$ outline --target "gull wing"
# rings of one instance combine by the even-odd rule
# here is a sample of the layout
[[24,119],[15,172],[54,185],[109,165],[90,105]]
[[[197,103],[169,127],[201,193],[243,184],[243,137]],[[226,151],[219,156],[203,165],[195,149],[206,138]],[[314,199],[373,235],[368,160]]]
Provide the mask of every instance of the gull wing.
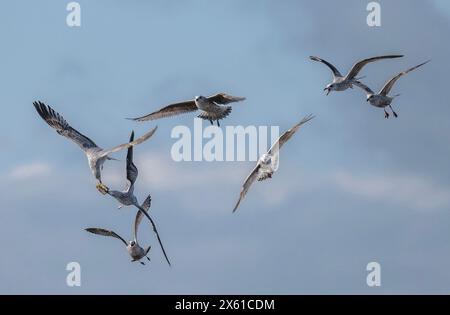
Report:
[[195,111],[198,109],[196,105],[194,100],[186,101],[169,105],[161,109],[141,117],[133,118],[128,118],[135,121],[148,121],[177,115]]
[[[134,233],[134,237],[136,241],[137,239],[138,229],[144,215],[143,214],[141,211],[137,211],[136,218],[135,216]],[[141,206],[143,210],[145,210],[147,213],[151,205],[151,195],[148,195],[148,196],[142,204]]]
[[141,206],[137,206],[137,207],[141,213],[145,215],[150,221],[152,225],[153,229],[153,230],[155,233],[160,246],[162,250],[166,260],[169,265],[170,267],[171,265],[163,245],[161,239],[157,230],[156,225],[154,221],[150,216],[147,211],[142,208]]
[[409,69],[398,74],[386,83],[380,91],[379,94],[385,95],[386,96],[391,90],[393,86],[399,78],[408,73],[416,69],[429,62],[430,60],[427,61],[422,63]]
[[368,95],[372,95],[376,93],[366,85],[363,83],[359,81],[355,81],[354,84],[355,85],[364,90]]
[[60,114],[55,111],[49,106],[44,104],[43,102],[38,101],[33,103],[34,107],[43,120],[49,125],[56,130],[57,133],[73,141],[85,152],[89,149],[98,147],[93,141],[70,126],[66,120]]
[[147,140],[151,137],[153,136],[157,129],[157,127],[153,128],[153,129],[137,139],[128,143],[122,144],[112,148],[108,150],[102,150],[102,151],[99,156],[104,157],[110,154],[121,150],[126,149],[132,146],[137,145]]
[[241,190],[239,198],[233,210],[233,214],[235,212],[243,199],[246,195],[250,187],[255,181],[258,178],[259,174],[260,166],[259,161],[252,171],[245,180]]
[[128,246],[128,243],[119,235],[113,231],[100,228],[86,228],[85,230],[88,232],[99,235],[117,238],[118,239],[122,241],[125,245],[126,246]]
[[384,59],[390,59],[403,57],[403,55],[386,55],[382,56],[378,56],[362,60],[354,64],[349,72],[346,77],[347,80],[351,80],[355,78],[365,65],[366,65],[373,62]]
[[316,56],[310,56],[310,59],[314,61],[320,62],[324,64],[329,67],[333,74],[333,78],[340,77],[342,77],[342,75],[336,67],[327,61]]
[[[126,175],[131,187],[135,182],[138,176],[138,170],[134,163],[133,162],[133,146],[129,146],[127,153],[126,162]],[[134,141],[134,130],[131,134],[129,142],[131,142],[130,143]]]
[[225,105],[230,103],[243,101],[247,98],[243,97],[241,97],[229,95],[225,93],[218,93],[218,94],[211,96],[207,97],[208,100],[217,104]]
[[283,134],[278,139],[272,146],[268,152],[270,154],[272,154],[277,155],[282,146],[296,133],[301,126],[314,118],[316,116],[310,115],[304,117],[301,121],[292,127]]

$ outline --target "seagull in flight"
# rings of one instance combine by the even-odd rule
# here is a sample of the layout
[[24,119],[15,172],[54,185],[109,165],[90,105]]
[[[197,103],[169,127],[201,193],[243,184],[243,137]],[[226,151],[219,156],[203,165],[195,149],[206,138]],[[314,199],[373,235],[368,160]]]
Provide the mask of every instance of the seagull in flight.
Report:
[[356,83],[355,85],[361,88],[366,92],[367,96],[366,101],[372,105],[379,108],[383,108],[385,113],[385,118],[389,118],[390,114],[386,111],[386,107],[389,107],[396,118],[399,116],[392,108],[391,104],[395,97],[399,96],[400,94],[389,96],[388,95],[391,90],[398,79],[410,72],[424,65],[431,60],[428,60],[405,71],[401,72],[386,82],[382,89],[377,93],[364,84],[360,82]]
[[198,117],[205,120],[209,120],[212,125],[214,120],[217,122],[217,126],[220,126],[219,120],[223,119],[229,115],[232,110],[232,106],[225,106],[228,104],[236,102],[244,101],[246,97],[240,97],[232,96],[224,93],[220,93],[215,95],[207,97],[201,96],[197,96],[192,100],[185,101],[168,105],[156,111],[144,116],[135,118],[127,118],[136,121],[145,121],[154,120],[200,110]]
[[343,91],[349,88],[353,88],[353,84],[358,83],[361,78],[356,78],[356,77],[363,67],[369,63],[384,59],[388,59],[397,58],[403,57],[403,55],[384,55],[370,58],[362,60],[354,64],[348,73],[344,77],[336,67],[327,61],[318,57],[314,56],[310,56],[311,60],[323,63],[331,69],[333,77],[333,81],[327,85],[324,89],[324,91],[327,91],[327,95],[332,91]]
[[96,188],[103,193],[103,190],[107,188],[102,182],[101,175],[101,170],[103,169],[103,165],[106,160],[115,160],[108,155],[141,143],[149,139],[155,132],[157,128],[156,127],[150,131],[134,141],[116,146],[108,150],[105,150],[97,146],[92,140],[71,127],[63,117],[49,106],[39,101],[33,103],[36,110],[43,120],[49,125],[56,130],[57,133],[75,142],[85,153],[87,157],[88,163],[92,173],[98,182]]
[[[139,245],[137,236],[140,223],[143,217],[142,211],[138,211],[135,218],[134,229],[133,228],[134,239],[128,242],[123,238],[119,235],[113,231],[100,228],[90,228],[84,229],[91,233],[99,235],[112,237],[116,238],[120,240],[125,244],[127,251],[132,258],[131,262],[139,261],[142,266],[146,264],[140,260],[146,257],[149,262],[150,258],[147,256],[151,248],[151,245],[145,249]],[[151,204],[151,196],[149,195],[141,206],[147,213]]]
[[279,155],[279,151],[284,144],[298,131],[301,126],[309,121],[315,117],[311,115],[308,115],[278,138],[278,139],[272,146],[269,151],[261,156],[253,170],[250,174],[246,179],[242,187],[239,198],[233,210],[233,214],[235,212],[243,199],[246,195],[250,187],[256,180],[261,181],[265,180],[268,178],[272,178],[273,173],[278,169]]
[[[133,148],[132,146],[128,148],[126,162],[126,175],[128,182],[127,186],[124,191],[120,191],[112,190],[105,186],[106,187],[103,193],[111,196],[118,201],[120,205],[119,208],[123,206],[134,206],[138,209],[141,214],[146,216],[150,221],[166,260],[169,265],[171,265],[159,235],[156,225],[154,221],[143,207],[139,204],[135,195],[134,194],[134,190],[135,182],[138,176],[138,170],[133,161]],[[134,142],[134,130],[130,137],[130,142]]]

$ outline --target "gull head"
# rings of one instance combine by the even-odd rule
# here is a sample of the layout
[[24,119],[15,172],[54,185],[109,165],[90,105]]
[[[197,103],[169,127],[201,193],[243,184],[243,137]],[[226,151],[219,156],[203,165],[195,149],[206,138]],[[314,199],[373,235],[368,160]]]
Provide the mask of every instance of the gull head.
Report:
[[333,90],[334,90],[335,87],[333,83],[331,83],[327,85],[324,89],[324,91],[328,91],[327,92],[326,96],[327,95]]
[[133,239],[133,241],[130,241],[129,244],[132,248],[133,247],[137,244],[136,243]]
[[266,153],[262,155],[260,159],[261,163],[266,164],[266,165],[271,163],[271,155],[270,155]]
[[369,94],[368,96],[367,94],[366,102],[369,102],[373,99],[374,95],[373,94]]
[[205,100],[205,97],[203,96],[195,96],[195,101],[201,101]]

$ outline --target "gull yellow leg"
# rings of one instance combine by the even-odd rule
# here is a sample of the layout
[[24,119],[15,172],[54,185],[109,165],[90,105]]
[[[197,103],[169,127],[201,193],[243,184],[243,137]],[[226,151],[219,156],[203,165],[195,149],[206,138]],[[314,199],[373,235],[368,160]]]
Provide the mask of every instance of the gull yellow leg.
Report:
[[100,182],[98,182],[96,186],[97,190],[102,194],[104,195],[108,193],[109,192],[109,188],[107,186]]

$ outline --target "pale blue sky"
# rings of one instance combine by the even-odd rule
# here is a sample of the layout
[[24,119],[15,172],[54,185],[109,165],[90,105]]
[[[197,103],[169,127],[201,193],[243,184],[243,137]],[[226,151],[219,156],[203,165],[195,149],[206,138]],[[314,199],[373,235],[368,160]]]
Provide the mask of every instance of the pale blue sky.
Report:
[[[450,108],[446,97],[450,47],[447,40],[450,28],[450,4],[444,1],[382,1],[382,28],[369,28],[366,23],[366,1],[352,0],[343,5],[335,1],[193,1],[81,1],[83,25],[79,29],[66,27],[66,1],[35,1],[2,1],[0,14],[2,122],[3,148],[0,158],[0,238],[7,246],[0,259],[0,293],[117,293],[252,294],[343,293],[450,293],[450,170],[448,159],[450,152]],[[282,131],[310,112],[317,117],[284,147],[280,169],[270,181],[254,185],[235,216],[231,212],[243,181],[253,166],[252,162],[212,163],[175,163],[170,159],[171,129],[178,124],[193,126],[193,114],[139,125],[122,118],[146,113],[166,103],[221,91],[248,97],[246,102],[236,106],[222,125],[279,125]],[[153,198],[152,211],[174,266],[168,268],[149,228],[141,228],[143,243],[153,245],[150,266],[133,265],[119,241],[94,236],[82,230],[93,225],[112,229],[127,238],[131,236],[134,209],[116,210],[116,202],[98,193],[81,150],[46,126],[32,107],[33,100],[42,100],[57,109],[71,124],[105,148],[127,140],[131,129],[141,134],[157,124],[159,128],[154,138],[136,148],[136,163],[140,171],[136,192],[142,201],[150,191]],[[386,53],[404,53],[402,60],[380,62],[364,69],[365,81],[376,89],[393,75],[430,58],[432,62],[398,81],[394,93],[401,93],[394,106],[401,117],[385,121],[383,111],[367,105],[363,93],[357,89],[325,96],[322,90],[331,78],[327,67],[309,60],[308,55],[318,55],[332,62],[345,72],[355,60]],[[373,260],[382,265],[382,287],[373,289],[366,286],[366,265]],[[67,288],[65,265],[74,260],[82,266],[82,287]],[[120,186],[123,163],[108,162],[105,169],[106,180]]]

